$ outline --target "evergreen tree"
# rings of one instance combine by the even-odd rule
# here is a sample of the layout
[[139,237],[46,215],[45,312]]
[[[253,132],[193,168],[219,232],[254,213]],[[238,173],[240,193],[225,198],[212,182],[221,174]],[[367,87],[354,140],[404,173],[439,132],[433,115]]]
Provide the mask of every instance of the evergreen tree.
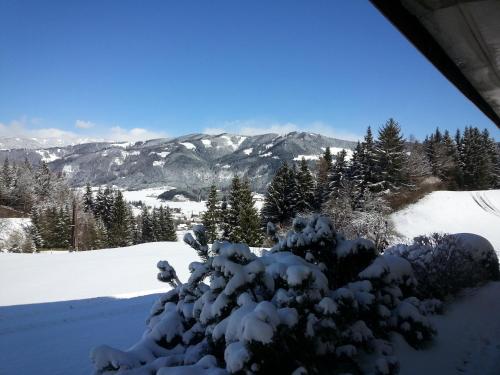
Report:
[[248,180],[244,180],[241,186],[240,191],[239,217],[238,218],[239,223],[235,236],[242,242],[254,247],[262,245],[263,237],[259,214],[254,205],[252,194]]
[[491,175],[493,172],[493,167],[491,164],[491,159],[488,153],[484,138],[478,128],[470,128],[466,127],[464,133],[462,145],[461,161],[463,166],[463,175],[464,187],[467,189],[488,189],[491,185]]
[[347,154],[344,148],[336,154],[336,162],[332,166],[330,174],[328,189],[329,193],[329,199],[335,198],[340,196],[340,192],[343,188],[343,186],[347,183],[348,175],[348,163],[346,158]]
[[143,208],[141,216],[142,241],[143,243],[150,242],[154,242],[154,231],[152,218],[148,209],[146,205],[144,205]]
[[265,225],[269,222],[282,226],[286,226],[290,224],[291,220],[294,216],[296,208],[296,189],[293,173],[285,162],[277,171],[267,190],[262,211],[263,224]]
[[63,208],[59,208],[56,216],[55,223],[53,230],[54,231],[53,236],[54,241],[53,243],[53,247],[58,248],[65,249],[69,248],[70,244],[71,234],[71,221],[68,207]]
[[312,211],[314,207],[314,181],[311,173],[309,169],[306,161],[304,157],[301,160],[299,170],[296,175],[296,188],[297,192],[296,213],[306,213]]
[[220,222],[221,236],[221,240],[223,240],[228,241],[229,239],[229,218],[228,220],[229,210],[226,196],[223,196],[222,201],[220,207]]
[[320,212],[324,202],[326,202],[328,198],[328,189],[329,175],[332,165],[332,156],[330,151],[330,147],[326,147],[324,154],[320,158],[318,162],[318,169],[316,182],[315,199],[315,209]]
[[160,223],[161,218],[160,216],[159,209],[155,207],[152,210],[152,215],[151,217],[153,225],[153,231],[154,241],[160,241],[162,240],[161,225],[161,221]]
[[85,192],[83,196],[83,206],[84,212],[94,212],[94,202],[93,195],[91,187],[89,183],[87,183]]
[[220,215],[219,202],[217,198],[217,193],[216,186],[212,185],[210,189],[209,195],[206,204],[207,209],[204,213],[202,219],[203,224],[206,230],[207,239],[210,244],[216,241],[219,235],[218,230],[220,219]]
[[163,211],[161,214],[162,219],[163,241],[177,241],[177,235],[174,221],[172,216],[171,209],[167,206]]
[[241,198],[241,183],[239,178],[236,174],[232,180],[231,189],[229,195],[229,206],[227,210],[226,220],[227,230],[227,236],[229,241],[234,242],[239,242],[238,236],[241,232],[241,229],[239,227],[239,218]]
[[47,164],[45,161],[43,161],[37,171],[35,177],[35,188],[36,200],[39,201],[47,200],[49,198],[52,186],[51,187],[51,182],[52,176]]
[[488,188],[500,188],[500,152],[499,148],[494,139],[491,138],[487,129],[483,129],[482,136],[483,147],[487,156],[488,161],[487,163],[488,173],[490,177],[488,183]]
[[111,218],[109,228],[109,244],[116,247],[127,246],[131,244],[129,241],[129,232],[128,213],[127,206],[123,198],[123,193],[118,189],[113,200],[113,207],[111,211]]
[[394,191],[399,190],[402,186],[406,186],[408,182],[408,176],[406,175],[404,166],[407,161],[407,156],[405,152],[405,142],[403,138],[399,124],[391,118],[386,123],[379,131],[379,135],[375,147],[375,154],[379,169],[377,179],[377,183],[379,190],[383,190],[388,189]]

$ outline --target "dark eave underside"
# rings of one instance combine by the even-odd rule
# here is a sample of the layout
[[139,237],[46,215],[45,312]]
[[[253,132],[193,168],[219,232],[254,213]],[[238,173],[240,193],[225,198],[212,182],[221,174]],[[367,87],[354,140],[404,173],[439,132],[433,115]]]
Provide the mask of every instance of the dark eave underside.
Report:
[[493,0],[370,0],[416,47],[427,58],[468,98],[487,116],[500,128],[500,0]]

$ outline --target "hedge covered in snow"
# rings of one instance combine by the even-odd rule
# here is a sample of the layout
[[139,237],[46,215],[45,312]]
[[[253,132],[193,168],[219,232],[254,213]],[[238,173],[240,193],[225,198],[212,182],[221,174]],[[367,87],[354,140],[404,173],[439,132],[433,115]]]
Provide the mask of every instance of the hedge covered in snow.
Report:
[[468,233],[440,235],[436,233],[432,235],[416,237],[412,245],[397,245],[387,249],[385,253],[403,257],[411,263],[418,282],[418,290],[420,296],[442,298],[468,287],[473,287],[491,280],[498,280],[500,276],[498,257],[489,241],[478,235]]
[[154,374],[158,375],[181,374],[287,374],[350,373],[392,374],[398,372],[398,361],[393,355],[388,335],[394,331],[401,333],[412,346],[419,346],[436,333],[426,316],[440,306],[437,300],[420,301],[415,295],[416,279],[410,262],[403,257],[378,253],[372,242],[361,239],[348,241],[336,232],[327,218],[313,215],[309,220],[296,219],[291,230],[269,251],[258,257],[244,244],[217,242],[210,248],[207,244],[205,230],[201,225],[194,229],[194,237],[189,233],[184,240],[200,254],[200,261],[190,264],[191,276],[185,284],[179,281],[173,268],[165,260],[159,263],[159,279],[172,285],[173,289],[163,295],[153,307],[144,335],[136,345],[125,351],[102,346],[93,349],[91,355],[97,374]]

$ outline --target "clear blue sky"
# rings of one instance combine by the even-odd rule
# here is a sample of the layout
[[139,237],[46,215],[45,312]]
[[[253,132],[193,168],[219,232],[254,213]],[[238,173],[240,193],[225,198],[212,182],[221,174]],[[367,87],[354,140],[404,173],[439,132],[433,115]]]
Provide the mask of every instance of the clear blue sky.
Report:
[[362,135],[368,125],[377,127],[391,116],[400,122],[406,135],[412,134],[421,137],[436,127],[454,129],[468,125],[486,127],[498,139],[498,131],[490,121],[437,71],[368,1],[281,1],[247,0],[151,1],[103,0],[81,1],[23,1],[1,0],[0,5],[0,127],[5,133],[16,126],[26,131],[53,128],[84,135],[105,134],[114,125],[125,133],[132,128],[146,129],[152,134],[178,135],[207,130],[218,130],[256,132],[282,128],[316,130],[339,136]]

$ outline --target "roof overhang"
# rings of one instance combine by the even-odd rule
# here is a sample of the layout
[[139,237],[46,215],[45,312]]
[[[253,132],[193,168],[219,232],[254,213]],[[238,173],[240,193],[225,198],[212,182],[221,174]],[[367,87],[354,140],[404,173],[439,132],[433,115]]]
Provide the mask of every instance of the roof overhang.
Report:
[[370,0],[407,38],[423,55],[487,116],[500,128],[500,0]]

